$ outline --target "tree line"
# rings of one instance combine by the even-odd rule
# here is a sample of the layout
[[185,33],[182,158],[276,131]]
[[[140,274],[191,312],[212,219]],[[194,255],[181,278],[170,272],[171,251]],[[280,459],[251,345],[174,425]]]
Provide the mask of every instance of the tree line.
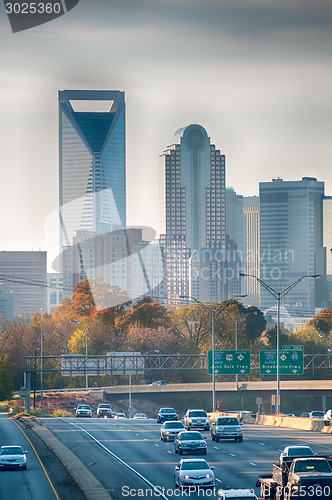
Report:
[[[85,354],[87,340],[88,355],[105,355],[108,351],[115,352],[137,351],[143,353],[157,351],[161,354],[204,354],[211,349],[211,326],[212,314],[197,303],[190,305],[182,305],[175,308],[167,308],[151,297],[145,297],[133,303],[129,300],[119,305],[118,297],[127,295],[118,288],[104,283],[97,279],[93,283],[93,294],[88,280],[78,283],[71,298],[64,298],[53,314],[36,312],[30,322],[25,317],[19,317],[10,323],[2,318],[0,325],[0,399],[4,399],[23,385],[23,374],[26,367],[26,356],[40,356],[41,337],[43,337],[43,356],[59,356],[65,354]],[[249,349],[256,354],[262,349],[275,349],[276,333],[274,328],[266,331],[266,321],[262,312],[256,307],[246,307],[234,299],[227,304],[208,303],[208,308],[215,308],[216,313],[223,304],[222,310],[215,317],[215,349],[222,349],[226,350],[235,348],[235,328],[237,328],[238,349]],[[332,307],[316,315],[307,325],[295,332],[281,331],[281,343],[294,344],[304,344],[305,353],[328,353],[331,340],[332,324]],[[44,386],[51,388],[83,386],[83,377],[64,377],[58,372],[46,372],[44,376]],[[91,377],[91,383],[100,386],[127,382],[127,377],[117,377],[106,375],[102,377]],[[172,372],[168,374],[174,382],[186,381],[187,373]],[[207,374],[190,372],[190,381],[204,381],[210,379]],[[141,376],[141,382],[149,382],[152,373]],[[115,304],[101,309],[100,303],[112,304],[112,296]]]

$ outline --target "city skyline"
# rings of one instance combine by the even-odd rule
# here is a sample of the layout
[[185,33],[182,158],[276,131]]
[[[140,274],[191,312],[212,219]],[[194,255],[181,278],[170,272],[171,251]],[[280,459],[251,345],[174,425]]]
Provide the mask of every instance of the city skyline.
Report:
[[246,2],[209,0],[203,7],[199,2],[155,2],[143,1],[123,3],[96,1],[93,7],[87,1],[81,0],[78,6],[65,16],[46,25],[20,34],[12,35],[6,16],[1,16],[0,26],[2,67],[0,128],[2,140],[1,157],[3,189],[1,204],[3,234],[1,249],[12,250],[47,249],[43,225],[49,214],[57,208],[58,174],[57,91],[64,89],[118,89],[126,92],[127,114],[127,225],[147,225],[158,230],[158,156],[176,129],[198,122],[227,157],[226,183],[245,196],[257,195],[260,181],[266,182],[279,176],[285,180],[296,180],[312,175],[326,184],[326,195],[332,195],[332,174],[329,166],[330,122],[332,99],[329,83],[331,79],[331,6],[323,0],[301,2],[283,2],[273,6],[259,0]]

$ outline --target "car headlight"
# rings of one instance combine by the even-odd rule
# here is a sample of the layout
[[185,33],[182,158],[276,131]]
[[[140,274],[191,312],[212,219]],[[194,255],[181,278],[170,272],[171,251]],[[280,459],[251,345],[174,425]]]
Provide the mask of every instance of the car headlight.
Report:
[[187,479],[189,479],[189,475],[185,475],[184,478],[185,479],[189,480]]
[[239,425],[237,428],[236,426],[236,431],[241,431],[241,427]]
[[206,476],[206,478],[209,478],[214,477],[212,475],[208,473]]
[[206,444],[204,441],[204,443],[200,443],[199,446],[203,447],[207,445]]
[[164,433],[168,435],[169,433],[169,431],[167,431]]

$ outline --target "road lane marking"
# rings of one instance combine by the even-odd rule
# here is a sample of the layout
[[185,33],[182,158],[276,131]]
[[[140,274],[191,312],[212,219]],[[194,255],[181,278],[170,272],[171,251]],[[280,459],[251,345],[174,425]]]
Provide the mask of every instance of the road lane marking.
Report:
[[[75,423],[74,423],[69,420],[62,419],[64,420],[73,426],[79,429],[88,436],[98,445],[103,449],[110,455],[117,460],[123,465],[130,470],[146,483],[149,487],[153,489],[157,489],[158,487],[152,483],[144,476],[119,457],[99,441],[89,432]],[[169,498],[165,496],[162,492],[158,490],[159,492],[158,497],[165,500],[169,500]],[[58,496],[56,500],[59,500]]]
[[265,444],[263,443],[258,443],[262,446],[265,446]]
[[221,480],[217,478],[215,478],[215,480],[221,483],[222,483],[222,480]]
[[250,463],[250,465],[257,467],[258,466],[254,463]]
[[231,456],[235,457],[237,455],[230,453]]
[[25,433],[17,423],[14,419],[11,419],[15,424],[21,431],[31,446],[41,466],[48,481],[55,496],[57,500],[60,500],[58,495],[55,489],[41,460],[35,448],[28,437]]
[[159,447],[159,444],[155,443],[155,446],[158,447]]
[[219,448],[215,446],[214,445],[214,449],[219,450]]

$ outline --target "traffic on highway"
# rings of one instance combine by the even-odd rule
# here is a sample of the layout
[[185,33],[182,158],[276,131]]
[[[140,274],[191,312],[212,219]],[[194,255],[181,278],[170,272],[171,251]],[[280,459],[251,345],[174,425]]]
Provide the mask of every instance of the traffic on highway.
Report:
[[[161,439],[161,424],[154,419],[99,419],[94,417],[89,419],[77,418],[41,418],[41,422],[61,441],[67,446],[98,479],[114,500],[126,498],[160,498],[167,499],[177,497],[217,497],[221,498],[227,490],[241,490],[259,497],[262,491],[257,484],[258,476],[272,474],[272,466],[288,446],[309,446],[316,454],[332,454],[331,436],[318,433],[245,424],[241,427],[243,434],[243,442],[239,443],[234,440],[221,438],[218,442],[212,440],[210,431],[181,431],[201,434],[206,445],[206,456],[200,457],[189,448],[180,458],[176,452],[173,439],[167,440]],[[194,460],[203,460],[207,468],[203,470],[204,474],[194,473],[181,475],[183,460],[188,460],[191,465]],[[205,485],[206,478],[210,484]]]
[[[137,419],[131,418],[101,418],[94,415],[88,419],[83,417],[65,418],[39,418],[42,425],[51,431],[53,435],[78,457],[84,467],[94,475],[114,500],[129,498],[160,498],[165,500],[178,497],[207,498],[255,498],[275,498],[267,493],[267,481],[274,481],[273,468],[282,466],[282,462],[293,461],[294,453],[299,463],[308,453],[310,459],[332,455],[332,442],[329,434],[247,424],[241,425],[242,443],[221,434],[217,442],[213,433],[205,428],[205,421],[199,430],[183,429],[183,421],[167,420],[161,424],[154,418]],[[32,446],[20,433],[16,424],[10,419],[1,418],[0,423],[1,445],[16,445],[27,451],[27,470],[0,471],[0,498],[8,498],[7,489],[2,480],[5,476],[8,488],[19,487],[22,496],[16,496],[17,500],[44,498],[62,500],[63,496],[58,496],[52,484],[52,475],[56,473],[52,469],[45,475]],[[320,498],[332,498],[332,493],[326,489],[332,480],[332,472],[325,468],[323,472],[330,474]],[[165,428],[179,425],[180,435],[164,438]],[[184,439],[186,433],[189,438],[199,438],[196,443],[191,439]],[[294,474],[298,473],[298,466],[293,465]],[[181,441],[190,446],[179,447]],[[23,493],[25,486],[29,491],[29,495]],[[79,498],[72,495],[72,500]],[[294,494],[290,499],[295,500]]]

